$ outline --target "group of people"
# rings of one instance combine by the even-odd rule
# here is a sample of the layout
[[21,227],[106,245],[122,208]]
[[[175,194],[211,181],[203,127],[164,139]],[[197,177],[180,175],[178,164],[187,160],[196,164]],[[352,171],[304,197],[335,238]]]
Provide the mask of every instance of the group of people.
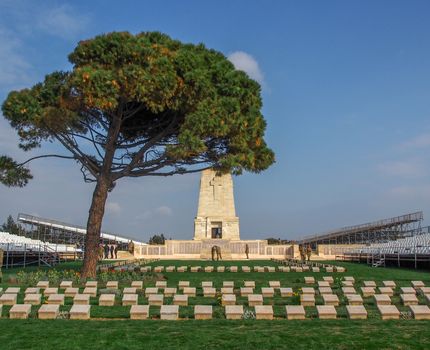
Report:
[[99,246],[99,258],[102,259],[117,259],[118,252],[119,250],[119,246],[116,244],[111,244],[105,243],[104,246],[102,242]]
[[309,244],[306,248],[304,245],[301,245],[299,248],[301,259],[302,261],[306,261],[306,257],[307,257],[307,261],[310,261],[310,258],[312,254],[312,249],[310,245]]

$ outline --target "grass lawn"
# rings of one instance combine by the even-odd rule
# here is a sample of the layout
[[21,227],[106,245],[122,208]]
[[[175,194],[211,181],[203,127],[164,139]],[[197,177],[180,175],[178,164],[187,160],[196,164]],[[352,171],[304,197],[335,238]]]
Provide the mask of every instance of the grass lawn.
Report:
[[[283,298],[277,295],[272,298],[265,298],[264,303],[273,306],[276,320],[270,321],[245,320],[235,321],[223,319],[222,308],[214,298],[199,296],[190,299],[190,306],[180,308],[181,321],[165,321],[157,320],[135,321],[129,320],[129,307],[120,305],[120,297],[114,307],[102,307],[97,305],[97,298],[91,298],[91,321],[53,320],[44,321],[36,319],[37,307],[33,306],[30,320],[11,320],[7,318],[10,307],[4,306],[0,323],[0,349],[205,349],[409,349],[430,349],[430,321],[401,320],[397,321],[382,321],[372,298],[364,298],[364,303],[368,312],[369,320],[353,321],[346,318],[345,303],[341,298],[341,305],[337,309],[339,318],[335,320],[318,320],[315,307],[306,307],[307,319],[303,321],[290,321],[285,319],[285,304],[299,304],[299,297]],[[383,280],[395,280],[398,287],[410,286],[410,280],[421,280],[430,287],[430,275],[428,271],[422,271],[388,268],[371,268],[365,265],[335,262],[347,268],[347,273],[278,272],[272,273],[243,272],[183,273],[164,273],[158,277],[167,279],[168,286],[176,286],[179,280],[188,280],[192,286],[200,287],[202,281],[213,281],[215,288],[220,288],[223,281],[235,281],[236,288],[242,286],[244,280],[252,280],[256,282],[256,293],[271,280],[280,280],[282,286],[292,287],[296,292],[304,285],[303,276],[314,276],[316,280],[321,280],[323,276],[332,275],[333,277],[354,276],[356,281],[355,286],[358,290],[364,280],[374,280],[381,286]],[[150,264],[168,266],[219,265],[278,266],[270,261],[235,261],[231,262],[191,261],[158,261]],[[197,304],[212,304],[217,318],[209,321],[193,320],[193,306]],[[79,269],[80,263],[66,263],[55,268],[59,269]],[[9,286],[8,277],[16,274],[18,270],[5,271],[3,288]],[[392,300],[402,312],[409,309],[401,305],[397,294]],[[158,307],[151,307],[150,316],[156,318],[159,312]],[[61,310],[69,310],[72,303],[71,298],[66,298],[66,304]],[[237,296],[237,304],[246,305],[247,298]],[[147,303],[147,300],[142,293],[139,297],[139,304]],[[322,304],[322,298],[317,294],[315,303]],[[420,304],[428,304],[423,297],[419,296]],[[172,298],[165,298],[165,304],[172,304]],[[339,292],[339,287],[333,285],[333,292]],[[23,295],[19,295],[18,302],[23,302]],[[145,286],[151,286],[156,283],[152,281]]]

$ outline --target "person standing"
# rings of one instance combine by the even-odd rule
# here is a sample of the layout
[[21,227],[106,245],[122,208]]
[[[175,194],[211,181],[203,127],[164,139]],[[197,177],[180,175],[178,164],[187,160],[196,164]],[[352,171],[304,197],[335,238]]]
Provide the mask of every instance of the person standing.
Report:
[[245,246],[245,250],[246,258],[249,259],[249,247],[247,243]]
[[108,243],[105,243],[104,247],[104,251],[105,259],[108,259],[109,257],[109,247]]
[[102,260],[104,255],[104,248],[102,243],[100,243],[99,246],[99,260]]
[[310,245],[309,246],[308,244],[306,253],[307,255],[308,261],[310,261],[310,258],[312,253],[312,249]]
[[118,254],[119,248],[118,244],[115,244],[114,255],[115,253],[115,259],[118,259]]
[[114,251],[115,249],[113,244],[111,244],[110,247],[110,253],[111,259],[114,259]]

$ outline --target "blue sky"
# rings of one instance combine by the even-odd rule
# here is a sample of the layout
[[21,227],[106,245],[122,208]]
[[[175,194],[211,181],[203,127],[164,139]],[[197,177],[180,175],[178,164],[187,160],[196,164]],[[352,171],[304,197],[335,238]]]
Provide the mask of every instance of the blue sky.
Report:
[[[4,100],[8,91],[32,85],[54,70],[69,69],[67,57],[78,41],[105,32],[124,30],[133,32],[158,30],[185,42],[202,42],[230,57],[236,66],[261,82],[263,88],[264,114],[268,123],[266,140],[276,153],[277,163],[260,175],[248,174],[235,178],[236,207],[240,220],[242,238],[282,237],[287,239],[423,209],[425,219],[430,213],[430,22],[430,1],[192,1],[46,1],[0,0],[0,99]],[[146,240],[154,233],[165,233],[169,238],[190,239],[193,234],[193,221],[197,208],[199,175],[188,175],[165,179],[145,178],[121,181],[108,199],[104,229]],[[85,225],[93,185],[84,184],[77,166],[66,161],[46,160],[31,165],[36,178],[24,189],[0,188],[0,221],[8,215],[23,212]],[[0,153],[10,154],[23,161],[28,156],[17,149],[15,133],[0,117]]]

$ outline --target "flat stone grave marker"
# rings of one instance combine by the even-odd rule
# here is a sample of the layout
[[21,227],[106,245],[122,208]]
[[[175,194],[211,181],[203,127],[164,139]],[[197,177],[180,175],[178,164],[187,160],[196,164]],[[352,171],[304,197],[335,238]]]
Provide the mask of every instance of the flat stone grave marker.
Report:
[[311,287],[302,287],[302,293],[305,294],[309,294],[314,295],[315,293],[315,289]]
[[202,281],[201,284],[202,288],[209,287],[213,287],[213,282],[211,281]]
[[194,287],[184,287],[183,290],[183,294],[193,297],[197,296],[196,295],[196,288]]
[[383,294],[390,296],[393,296],[394,294],[394,292],[392,288],[390,287],[380,287],[378,288],[380,293]]
[[55,319],[58,317],[60,309],[60,305],[52,304],[45,304],[41,306],[38,311],[38,318],[41,319]]
[[294,320],[298,319],[302,320],[305,319],[305,310],[303,306],[301,305],[287,305],[286,307],[286,311],[287,319],[290,320]]
[[334,269],[333,267],[326,267],[326,272],[331,273],[335,270]]
[[342,281],[342,285],[345,287],[353,287],[354,285],[355,284],[351,281]]
[[352,276],[344,276],[344,281],[349,281],[354,283],[355,282],[355,278]]
[[348,304],[353,306],[362,305],[363,305],[363,300],[361,296],[362,295],[356,294],[346,294],[346,296],[348,300]]
[[301,300],[301,305],[304,306],[315,306],[315,296],[311,294],[302,294],[300,298]]
[[0,296],[0,304],[5,305],[12,305],[16,304],[17,300],[17,294],[4,294]]
[[226,319],[241,319],[243,315],[243,305],[226,305],[225,308]]
[[269,287],[276,289],[279,289],[281,286],[280,281],[269,281]]
[[234,294],[234,290],[233,287],[222,287],[221,290],[221,294]]
[[37,282],[36,287],[43,289],[48,288],[49,286],[49,281],[38,281],[38,284]]
[[45,296],[48,296],[54,294],[58,294],[58,288],[52,287],[47,287],[49,288],[45,288],[43,293],[44,293]]
[[424,296],[427,302],[430,303],[430,294],[424,294]]
[[318,267],[312,267],[312,272],[320,272],[320,268]]
[[414,294],[414,295],[416,294],[416,290],[412,287],[401,287],[400,289],[402,294]]
[[186,295],[176,294],[175,296],[174,294],[173,303],[174,305],[178,305],[187,306],[188,304],[188,295]]
[[303,272],[309,271],[309,269],[310,271],[309,266],[303,266],[302,268]]
[[329,282],[331,284],[335,283],[334,282],[334,280],[332,276],[323,276],[323,280]]
[[72,283],[73,285],[72,281],[62,281],[60,284],[60,289],[64,289],[72,287]]
[[31,311],[31,304],[17,304],[13,305],[9,312],[9,315],[10,319],[27,319]]
[[154,272],[156,273],[160,273],[164,271],[164,266],[157,266],[155,267],[154,268]]
[[191,268],[191,272],[194,273],[199,272],[199,271],[201,267],[199,266],[192,266]]
[[145,295],[148,296],[154,294],[158,294],[158,288],[154,287],[149,287],[145,289]]
[[248,266],[242,266],[242,272],[248,273],[251,272],[251,268]]
[[190,286],[190,282],[188,281],[179,281],[178,283],[178,287],[179,289],[183,289],[184,287],[188,287]]
[[[124,306],[133,305],[137,305],[138,303],[138,295],[136,294],[124,294],[122,300],[122,305]],[[148,298],[148,302],[150,299],[150,298]],[[151,304],[149,301],[148,303],[151,305]],[[149,296],[151,297],[153,295]]]
[[385,287],[389,287],[394,288],[396,287],[396,283],[394,281],[390,280],[386,281],[383,281],[384,288]]
[[[160,306],[163,305],[164,299],[164,295],[162,294],[150,294],[148,297],[148,304],[151,305],[156,305]],[[137,305],[137,300],[136,303]]]
[[222,297],[222,305],[235,305],[236,303],[236,296],[233,294],[223,294]]
[[136,294],[137,292],[137,288],[133,287],[127,287],[123,289],[123,294]]
[[149,315],[149,305],[132,305],[130,309],[130,319],[133,320],[140,320],[147,319]]
[[382,320],[395,319],[399,319],[400,313],[396,306],[394,305],[386,305],[378,304],[377,306],[379,311],[381,315]]
[[163,320],[177,320],[179,316],[179,306],[177,305],[162,305],[160,309],[160,318]]
[[318,281],[318,287],[330,287],[330,283],[327,281]]
[[63,294],[50,294],[47,301],[48,304],[60,305],[64,305],[65,297],[65,295]]
[[34,287],[29,287],[28,289],[27,287],[24,293],[25,295],[30,294],[40,294],[40,288]]
[[216,295],[216,289],[212,287],[207,287],[203,288],[203,293],[204,297],[215,297]]
[[342,287],[342,290],[343,294],[347,295],[348,294],[355,294],[357,293],[355,289],[356,288],[350,287]]
[[248,287],[255,288],[255,281],[244,281],[244,287]]
[[106,288],[109,289],[118,289],[118,281],[108,281],[106,284]]
[[423,294],[430,294],[430,287],[421,287],[419,288]]
[[76,305],[89,305],[90,297],[90,295],[88,294],[76,294],[73,299],[73,304]]
[[400,295],[403,305],[407,306],[410,305],[418,305],[418,300],[415,294],[402,294]]
[[315,282],[315,278],[311,276],[307,276],[305,277],[304,278],[305,284],[314,284]]
[[115,294],[101,294],[99,298],[99,305],[102,306],[114,306],[115,302]]
[[204,270],[205,272],[209,273],[214,271],[214,267],[212,266],[206,266]]
[[409,306],[414,317],[414,319],[419,320],[430,320],[430,308],[426,305],[411,305]]
[[261,289],[261,293],[263,296],[264,297],[273,297],[274,295],[274,288],[270,287],[262,287]]
[[320,287],[319,290],[319,292],[321,295],[326,294],[331,294],[333,293],[331,287]]
[[343,267],[337,266],[336,268],[336,272],[341,273],[343,273],[347,270]]
[[375,288],[373,287],[361,287],[361,290],[363,297],[370,297],[374,295],[375,293]]
[[213,310],[212,305],[195,305],[194,310],[194,318],[197,320],[203,320],[212,319]]
[[143,281],[132,281],[131,283],[131,287],[134,288],[139,289],[143,289]]
[[97,288],[98,284],[98,282],[96,281],[87,281],[85,285],[85,287],[93,288]]
[[79,288],[71,287],[67,287],[64,293],[64,295],[67,297],[73,297],[77,294],[79,293]]
[[97,288],[95,287],[85,287],[82,293],[83,294],[87,294],[93,297],[96,297],[97,295]]
[[346,307],[348,315],[350,319],[367,319],[367,312],[364,306],[362,305],[347,305]]
[[166,272],[171,273],[171,272],[175,272],[175,266],[167,266],[166,268]]
[[253,288],[249,287],[241,287],[240,290],[241,296],[244,297],[248,295],[253,294]]
[[263,305],[263,295],[259,294],[251,294],[247,296],[248,300],[248,305],[250,306]]
[[149,266],[144,266],[140,268],[140,271],[146,273],[151,271],[151,267]]
[[74,304],[70,310],[70,319],[79,320],[86,320],[90,319],[90,312],[91,306],[89,305],[80,305]]
[[325,305],[328,305],[339,306],[339,299],[337,295],[335,294],[323,294],[322,297]]
[[187,267],[185,266],[181,266],[177,268],[177,272],[182,273],[186,272],[187,271]]
[[217,272],[225,272],[225,267],[223,266],[218,266],[217,268]]
[[267,268],[267,272],[271,273],[276,272],[276,271],[275,267],[271,266],[268,266]]
[[4,294],[16,294],[20,293],[21,288],[19,287],[9,287],[5,290]]
[[411,283],[414,289],[415,288],[420,288],[425,286],[424,282],[422,281],[411,281]]
[[256,305],[255,308],[256,319],[259,320],[273,320],[273,307],[270,305]]
[[164,289],[164,296],[166,297],[170,297],[174,296],[177,292],[177,288],[169,287],[168,287]]
[[376,288],[376,282],[374,281],[363,281],[364,287],[371,287]]
[[229,287],[234,288],[234,281],[223,281],[223,287]]
[[40,305],[41,301],[41,294],[26,294],[24,300],[24,304],[39,305]]
[[167,286],[167,281],[156,281],[155,287],[156,286],[158,288],[166,288]]
[[332,305],[317,305],[316,308],[317,308],[318,316],[321,319],[336,319],[337,315],[337,312],[334,306]]
[[280,288],[280,291],[281,297],[291,297],[293,294],[293,289],[289,287],[282,287],[284,288]]
[[301,267],[296,267],[295,272],[303,272],[303,268]]
[[391,305],[391,299],[389,295],[385,294],[376,294],[373,296],[377,305]]

